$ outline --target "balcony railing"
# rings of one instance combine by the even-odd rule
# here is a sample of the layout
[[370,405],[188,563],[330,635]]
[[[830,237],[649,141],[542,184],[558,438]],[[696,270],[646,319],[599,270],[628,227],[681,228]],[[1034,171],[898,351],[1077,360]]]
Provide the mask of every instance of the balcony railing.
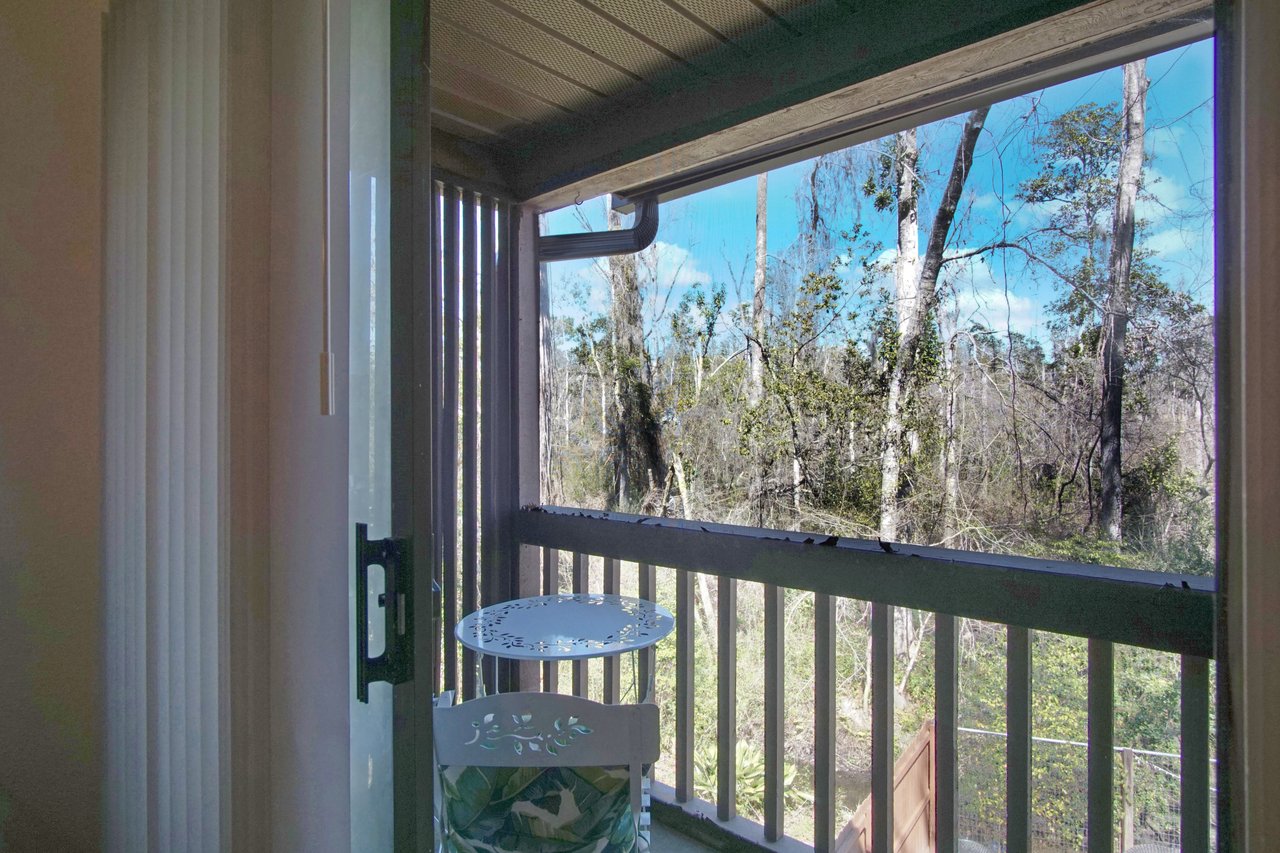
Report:
[[[814,595],[813,848],[831,850],[836,837],[837,600],[870,602],[871,748],[871,839],[876,853],[890,853],[894,782],[894,608],[934,613],[935,845],[940,852],[957,850],[959,620],[970,619],[1006,626],[1005,849],[1028,852],[1032,846],[1032,631],[1088,638],[1087,841],[1090,852],[1114,849],[1115,792],[1114,747],[1115,644],[1137,646],[1181,656],[1179,821],[1182,851],[1208,851],[1210,835],[1209,660],[1213,654],[1215,597],[1211,579],[1052,561],[551,507],[512,509],[537,491],[537,265],[513,263],[532,256],[512,249],[535,239],[533,224],[502,201],[438,183],[433,204],[442,215],[432,242],[432,293],[428,295],[431,361],[441,366],[431,381],[430,468],[459,475],[437,477],[439,492],[430,521],[444,598],[443,648],[436,683],[473,695],[475,658],[452,641],[452,624],[479,605],[537,591],[559,592],[561,554],[567,554],[572,591],[588,591],[590,561],[602,565],[602,592],[620,591],[623,562],[637,565],[637,592],[653,598],[657,568],[674,570],[677,626],[673,705],[662,712],[674,718],[674,785],[654,791],[680,811],[709,818],[708,825],[769,849],[805,848],[785,832],[784,647],[799,638],[785,635],[783,604],[789,589]],[[743,582],[763,585],[763,721],[764,795],[760,824],[736,815],[738,587]],[[716,765],[713,805],[695,796],[694,584],[697,573],[716,577]],[[618,661],[606,661],[602,671],[604,698],[616,702],[622,686]],[[587,691],[588,667],[580,662],[569,674],[573,692]],[[543,687],[555,690],[558,672],[542,672]],[[540,574],[527,557],[540,548]]]
[[[1042,560],[870,542],[758,529],[548,507],[521,510],[515,529],[520,543],[542,548],[542,592],[559,592],[558,553],[571,553],[573,591],[587,591],[589,557],[603,560],[603,592],[619,591],[622,562],[637,564],[639,594],[654,596],[656,566],[676,569],[676,666],[674,716],[674,786],[655,785],[655,797],[750,843],[774,849],[802,849],[805,845],[784,834],[783,647],[798,638],[783,636],[783,593],[786,588],[814,592],[813,848],[832,850],[836,836],[836,598],[871,602],[871,839],[876,853],[894,850],[887,827],[894,812],[894,607],[935,613],[936,850],[957,850],[958,618],[968,618],[1006,625],[1006,850],[1032,850],[1032,630],[1088,638],[1087,841],[1089,851],[1112,851],[1115,839],[1114,645],[1132,645],[1181,655],[1180,837],[1183,851],[1208,851],[1210,838],[1209,659],[1212,655],[1214,595],[1209,579]],[[759,825],[735,814],[737,587],[740,582],[759,582],[764,588],[764,809]],[[716,617],[716,771],[714,807],[694,796],[694,572],[718,578]],[[604,699],[619,700],[619,665],[610,661],[604,667]],[[585,692],[587,667],[579,663],[572,671],[572,691]],[[641,661],[640,683],[646,683],[651,657]],[[543,687],[556,690],[555,673],[547,671]]]

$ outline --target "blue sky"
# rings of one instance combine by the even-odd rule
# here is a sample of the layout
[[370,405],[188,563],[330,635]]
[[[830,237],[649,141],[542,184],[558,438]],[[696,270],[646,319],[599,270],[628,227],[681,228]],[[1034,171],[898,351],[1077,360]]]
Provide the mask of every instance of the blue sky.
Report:
[[[1149,222],[1143,245],[1152,250],[1166,280],[1208,306],[1212,300],[1212,41],[1206,41],[1151,57],[1146,68],[1151,84],[1147,100],[1146,181],[1154,200],[1139,203],[1139,216]],[[999,235],[1002,221],[1008,219],[1008,235],[1014,236],[1046,218],[1046,210],[1025,208],[1014,198],[1018,185],[1035,171],[1031,142],[1036,126],[1082,103],[1120,101],[1121,71],[1117,67],[993,106],[979,143],[961,212],[966,225],[953,231],[952,248],[981,245]],[[754,264],[755,178],[748,178],[664,204],[656,243],[643,262],[656,267],[657,279],[670,285],[672,306],[689,286],[725,283],[732,304],[737,282],[749,290]],[[1046,339],[1045,307],[1058,293],[1046,275],[1034,275],[1018,259],[998,257],[954,271],[957,305],[965,320]],[[768,249],[771,259],[782,256],[801,233],[797,196],[813,165],[810,160],[770,172],[768,206]],[[951,165],[961,118],[929,124],[919,130],[925,187],[920,220],[922,250],[938,192]],[[554,313],[581,314],[564,296],[571,281],[588,294],[588,311],[604,311],[608,286],[599,264],[583,260],[548,266]],[[580,231],[583,217],[593,230],[605,227],[605,199],[593,199],[546,215],[546,233]],[[861,219],[873,239],[890,248],[895,244],[896,220],[893,212],[877,213],[864,202]],[[837,229],[852,225],[852,213],[845,222],[835,223]]]

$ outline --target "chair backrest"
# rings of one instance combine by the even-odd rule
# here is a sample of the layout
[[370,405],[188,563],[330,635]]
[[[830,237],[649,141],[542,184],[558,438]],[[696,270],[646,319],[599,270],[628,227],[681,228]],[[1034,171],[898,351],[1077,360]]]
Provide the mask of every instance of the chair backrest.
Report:
[[[606,705],[574,696],[533,692],[498,694],[453,705],[451,693],[440,696],[433,718],[436,761],[442,772],[438,810],[447,850],[455,833],[474,842],[473,833],[487,834],[486,844],[497,839],[492,833],[519,834],[530,830],[514,824],[523,819],[542,824],[533,834],[540,834],[548,827],[564,830],[563,821],[584,813],[582,824],[595,832],[606,826],[625,827],[626,804],[629,799],[631,827],[625,837],[648,839],[647,798],[643,796],[643,771],[660,757],[658,708],[654,705]],[[492,803],[492,799],[513,789],[536,791],[535,800],[510,804]],[[529,773],[542,774],[537,768],[566,768],[546,771],[557,777],[552,784],[531,785]],[[606,798],[602,805],[587,809],[584,802],[600,794]],[[498,846],[522,849],[511,837]],[[518,786],[510,775],[513,767],[521,770]],[[490,797],[491,808],[474,799]],[[597,819],[606,812],[614,823]]]
[[653,763],[659,756],[659,716],[656,704],[606,705],[578,697],[560,694],[530,692],[497,694],[435,709],[434,732],[437,762],[442,765],[493,766],[626,766]]

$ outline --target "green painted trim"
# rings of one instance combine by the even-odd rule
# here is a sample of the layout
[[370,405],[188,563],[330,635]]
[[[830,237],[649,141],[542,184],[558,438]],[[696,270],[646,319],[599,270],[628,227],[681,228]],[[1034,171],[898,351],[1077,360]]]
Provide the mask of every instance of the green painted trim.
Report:
[[910,545],[881,546],[875,541],[555,507],[524,508],[516,520],[518,536],[527,544],[701,572],[827,594],[906,607],[1209,658],[1213,657],[1215,591],[1212,578]]
[[919,0],[909,5],[897,0],[869,0],[856,4],[842,0],[825,0],[790,18],[803,35],[798,37],[780,26],[763,48],[748,54],[733,45],[720,46],[695,65],[675,68],[612,100],[606,108],[535,130],[516,140],[503,154],[503,163],[517,197],[529,198],[608,169],[614,168],[846,87],[1085,5],[1087,0],[986,0],[982,4],[958,0]]
[[756,853],[756,851],[771,851],[768,847],[752,843],[738,837],[712,819],[687,812],[678,805],[660,801],[655,798],[651,802],[651,812],[653,820],[674,831],[692,840],[713,850],[728,853]]

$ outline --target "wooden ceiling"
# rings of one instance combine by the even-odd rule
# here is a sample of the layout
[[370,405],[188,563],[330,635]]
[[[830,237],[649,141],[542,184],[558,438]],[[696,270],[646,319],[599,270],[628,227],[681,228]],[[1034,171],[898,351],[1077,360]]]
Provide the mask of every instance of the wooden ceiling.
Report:
[[[435,160],[443,169],[521,200],[534,199],[545,207],[565,203],[584,191],[629,189],[589,180],[643,161],[647,173],[628,172],[627,180],[645,182],[688,164],[663,161],[664,153],[721,134],[714,156],[728,156],[747,142],[725,132],[862,85],[861,101],[817,109],[823,115],[790,118],[794,127],[834,118],[824,113],[876,106],[886,88],[875,84],[892,72],[918,78],[913,65],[965,49],[982,48],[952,75],[983,66],[989,42],[1004,38],[1008,62],[1062,48],[1094,51],[1119,29],[1135,34],[1207,19],[1210,0],[852,0],[431,0],[431,84]],[[1055,17],[1069,19],[1070,34],[1051,28],[1036,40],[1023,37],[1028,28]],[[756,142],[774,132],[756,127]]]
[[433,0],[431,36],[434,114],[437,126],[459,137],[487,145],[502,144],[535,132],[540,127],[584,120],[607,106],[612,99],[634,90],[655,92],[655,80],[674,71],[715,74],[712,55],[721,47],[748,55],[766,48],[775,40],[801,37],[799,10],[822,0],[486,0]]

